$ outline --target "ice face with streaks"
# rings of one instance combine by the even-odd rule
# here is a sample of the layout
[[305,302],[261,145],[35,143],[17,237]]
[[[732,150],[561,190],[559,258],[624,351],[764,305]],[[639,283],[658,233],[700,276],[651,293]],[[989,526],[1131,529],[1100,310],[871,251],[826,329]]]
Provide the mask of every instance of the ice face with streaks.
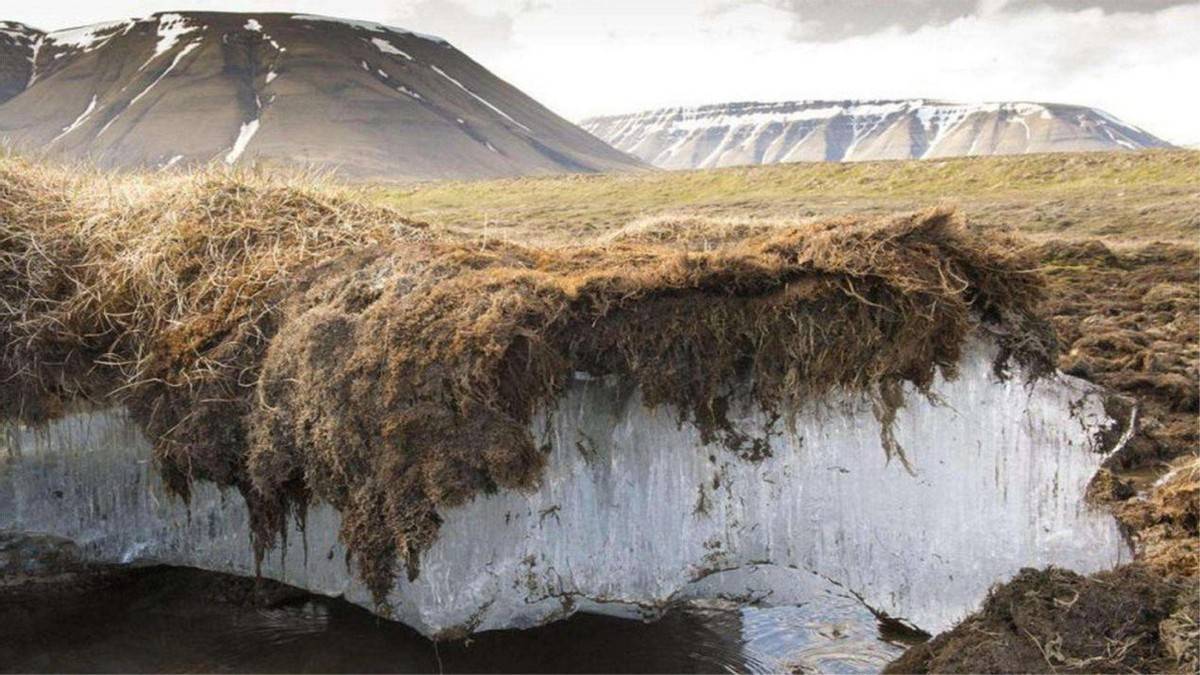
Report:
[[[725,598],[782,606],[811,602],[817,590],[835,584],[879,611],[937,633],[975,609],[990,586],[1026,567],[1052,564],[1087,572],[1119,564],[1128,551],[1112,517],[1085,504],[1084,489],[1105,455],[1097,451],[1097,433],[1120,423],[1104,413],[1104,391],[1062,375],[1027,384],[1019,379],[997,381],[990,367],[994,349],[978,342],[966,351],[957,380],[935,382],[933,400],[910,390],[892,428],[906,461],[883,451],[880,425],[869,403],[856,397],[831,397],[775,422],[751,408],[734,413],[737,426],[763,440],[770,453],[756,462],[700,440],[699,433],[669,408],[646,409],[636,389],[611,377],[576,379],[554,407],[539,414],[532,428],[550,449],[540,485],[529,492],[501,491],[444,511],[439,536],[421,558],[420,574],[411,582],[402,574],[387,600],[391,616],[430,636],[533,626],[580,610],[649,618],[680,601]],[[76,414],[37,430],[10,426],[0,438],[0,530],[46,533],[71,539],[93,560],[162,562],[246,575],[255,573],[244,501],[237,492],[199,482],[188,506],[166,494],[150,460],[149,444],[120,411]],[[348,567],[338,535],[340,515],[326,504],[312,504],[302,533],[296,527],[262,565],[264,575],[373,608],[370,596]]]

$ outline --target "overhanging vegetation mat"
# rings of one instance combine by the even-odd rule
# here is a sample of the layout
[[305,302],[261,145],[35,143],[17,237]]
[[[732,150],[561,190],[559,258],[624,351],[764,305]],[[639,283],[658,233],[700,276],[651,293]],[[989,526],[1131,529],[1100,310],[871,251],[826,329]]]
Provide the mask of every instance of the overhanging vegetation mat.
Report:
[[[0,414],[34,423],[81,404],[124,405],[153,442],[158,467],[171,487],[186,497],[192,480],[208,480],[238,488],[249,502],[259,556],[311,498],[326,500],[343,514],[343,538],[364,581],[382,602],[402,564],[414,576],[419,554],[437,535],[440,511],[486,491],[535,487],[546,456],[529,430],[535,410],[553,405],[575,371],[617,375],[639,386],[648,406],[670,405],[712,441],[743,453],[745,439],[724,417],[734,387],[771,414],[787,414],[797,403],[838,391],[858,392],[877,401],[885,427],[902,382],[925,388],[939,371],[952,377],[964,342],[976,329],[990,330],[1003,349],[997,368],[1014,359],[1035,375],[1054,367],[1053,331],[1034,311],[1044,292],[1041,280],[1009,241],[968,231],[951,210],[933,210],[882,220],[847,219],[771,229],[703,251],[675,244],[670,236],[615,238],[602,244],[546,248],[444,234],[334,189],[244,175],[206,174],[157,178],[116,178],[52,171],[7,158],[0,163],[0,369],[5,389]],[[687,236],[704,236],[704,225],[692,222]]]

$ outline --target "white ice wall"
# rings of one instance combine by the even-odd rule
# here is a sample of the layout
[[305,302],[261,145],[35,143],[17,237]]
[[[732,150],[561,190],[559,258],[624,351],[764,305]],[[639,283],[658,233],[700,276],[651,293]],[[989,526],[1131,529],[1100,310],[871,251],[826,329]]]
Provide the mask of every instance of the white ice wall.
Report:
[[[936,383],[940,406],[911,391],[893,426],[913,471],[886,457],[871,404],[854,398],[835,399],[799,412],[793,429],[782,419],[770,435],[771,456],[755,464],[718,447],[703,447],[691,425],[680,426],[672,409],[645,410],[637,393],[610,380],[576,380],[555,410],[534,422],[553,447],[540,490],[483,495],[447,513],[438,540],[423,556],[420,575],[413,583],[401,578],[390,597],[392,616],[427,634],[535,625],[580,610],[652,616],[674,601],[717,597],[797,604],[834,581],[860,596],[871,607],[936,633],[977,607],[990,585],[1027,566],[1054,564],[1085,572],[1115,565],[1128,552],[1112,518],[1083,504],[1086,485],[1103,458],[1093,446],[1096,431],[1116,423],[1105,415],[1099,390],[1078,380],[1057,376],[1028,387],[1020,377],[1001,383],[991,375],[991,349],[979,343],[970,350],[957,381]],[[240,494],[201,482],[188,506],[167,496],[151,464],[149,444],[119,411],[76,414],[37,430],[10,426],[0,438],[0,529],[48,533],[73,539],[96,561],[148,560],[242,574],[254,573],[245,506]],[[293,526],[285,550],[273,551],[263,568],[264,575],[371,607],[369,595],[346,567],[337,511],[320,503],[311,508],[303,535]],[[739,426],[761,436],[765,418],[748,412]]]

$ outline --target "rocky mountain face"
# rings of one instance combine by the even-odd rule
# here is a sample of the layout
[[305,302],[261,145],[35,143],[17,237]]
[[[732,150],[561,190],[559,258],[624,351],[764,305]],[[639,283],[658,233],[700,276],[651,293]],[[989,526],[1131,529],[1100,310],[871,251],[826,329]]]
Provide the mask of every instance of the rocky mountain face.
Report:
[[615,150],[555,114],[494,75],[442,39],[377,24],[305,15],[190,12],[172,13],[47,33],[12,22],[0,23],[0,136],[15,146],[56,156],[87,159],[103,167],[161,168],[219,162],[303,165],[332,168],[349,177],[393,179],[468,178],[561,172],[584,172],[639,167],[638,161]]
[[1018,102],[969,104],[924,100],[866,100],[862,101],[813,101],[770,103],[735,103],[687,108],[671,108],[633,114],[586,119],[581,126],[613,146],[661,168],[680,169],[802,161],[842,161],[929,158],[958,156],[1133,149],[1170,146],[1159,138],[1096,109],[1078,106]]
[[7,101],[24,90],[31,79],[32,69],[36,49],[45,35],[41,32],[18,23],[0,21],[0,103]]

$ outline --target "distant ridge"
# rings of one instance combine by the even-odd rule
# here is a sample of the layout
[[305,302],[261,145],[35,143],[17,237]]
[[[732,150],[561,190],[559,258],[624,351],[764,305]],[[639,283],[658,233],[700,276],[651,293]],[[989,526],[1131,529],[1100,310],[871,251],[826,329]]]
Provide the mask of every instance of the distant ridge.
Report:
[[0,136],[16,146],[61,157],[90,159],[103,167],[167,168],[212,162],[290,164],[334,168],[348,176],[389,179],[474,178],[565,172],[587,172],[643,166],[638,161],[611,148],[501,80],[441,38],[374,23],[307,15],[264,13],[180,12],[48,32],[11,22],[0,23]]
[[772,103],[747,102],[666,109],[586,119],[580,126],[617,148],[661,168],[698,168],[800,161],[844,161],[1108,150],[1127,150],[1171,146],[1165,141],[1094,108],[1070,105],[1018,102],[968,104],[916,99],[896,100],[803,101]]

